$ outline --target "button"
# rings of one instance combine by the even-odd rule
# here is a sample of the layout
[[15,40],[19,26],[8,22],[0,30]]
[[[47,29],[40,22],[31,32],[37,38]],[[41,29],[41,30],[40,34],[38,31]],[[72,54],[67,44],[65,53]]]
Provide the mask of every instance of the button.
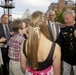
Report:
[[72,29],[73,28],[69,29],[72,30]]
[[64,37],[65,39],[65,36]]
[[73,50],[73,45],[70,45],[70,49]]
[[70,37],[72,37],[72,33],[70,33]]
[[72,32],[70,35],[72,36]]

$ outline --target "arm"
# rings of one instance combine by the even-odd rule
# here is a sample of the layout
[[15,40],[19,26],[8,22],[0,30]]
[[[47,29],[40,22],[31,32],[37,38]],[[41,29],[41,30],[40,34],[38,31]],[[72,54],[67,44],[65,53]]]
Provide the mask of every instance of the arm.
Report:
[[23,43],[25,42],[23,42],[20,49],[20,64],[24,72],[26,69],[26,58],[24,54],[23,53]]
[[61,46],[62,42],[63,42],[62,35],[61,29],[58,37],[55,42]]
[[55,49],[55,51],[53,57],[53,63],[54,75],[60,75],[60,70],[61,58],[61,52],[60,47],[57,43]]
[[5,36],[4,38],[3,36],[1,39],[0,37],[0,42],[5,42],[6,40]]

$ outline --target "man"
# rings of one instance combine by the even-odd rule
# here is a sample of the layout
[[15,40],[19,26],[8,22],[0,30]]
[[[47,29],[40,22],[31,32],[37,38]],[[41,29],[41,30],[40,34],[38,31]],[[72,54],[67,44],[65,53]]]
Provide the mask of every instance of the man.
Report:
[[65,23],[66,26],[62,28],[61,27],[61,31],[57,40],[56,41],[61,47],[61,54],[62,52],[61,56],[62,54],[63,66],[63,75],[70,75],[71,69],[73,66],[74,74],[75,75],[76,75],[76,60],[75,62],[76,58],[76,29],[75,16],[75,12],[72,10],[68,10],[64,12],[63,15]]
[[[10,37],[10,33],[9,35],[10,30],[10,26],[8,24],[8,15],[7,14],[3,14],[1,18],[0,31],[0,39],[3,37],[7,39],[3,42],[4,46],[1,47],[2,56],[3,60],[2,70],[3,72],[2,71],[3,75],[8,75],[8,65],[9,61],[8,54],[8,48],[7,43]],[[6,28],[6,26],[7,26],[7,27]],[[8,33],[7,34],[7,32],[8,32]]]
[[48,27],[50,33],[50,37],[52,41],[55,41],[57,38],[60,31],[59,23],[57,22],[55,22],[56,14],[55,16],[55,11],[51,10],[49,14]]

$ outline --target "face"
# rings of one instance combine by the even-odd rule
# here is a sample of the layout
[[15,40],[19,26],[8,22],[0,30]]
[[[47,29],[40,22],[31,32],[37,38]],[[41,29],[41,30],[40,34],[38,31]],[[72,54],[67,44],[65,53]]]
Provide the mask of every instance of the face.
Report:
[[23,21],[23,26],[21,30],[21,33],[26,35],[27,36],[28,32],[27,34],[28,27],[26,27],[26,23],[24,22]]
[[23,35],[26,31],[26,25],[24,21],[23,24],[21,31]]
[[50,12],[49,17],[52,22],[55,20],[56,16],[54,12]]
[[2,23],[4,24],[8,24],[8,15],[4,15],[2,18]]
[[64,20],[66,24],[66,25],[70,25],[74,23],[74,16],[69,14],[65,14],[64,16]]

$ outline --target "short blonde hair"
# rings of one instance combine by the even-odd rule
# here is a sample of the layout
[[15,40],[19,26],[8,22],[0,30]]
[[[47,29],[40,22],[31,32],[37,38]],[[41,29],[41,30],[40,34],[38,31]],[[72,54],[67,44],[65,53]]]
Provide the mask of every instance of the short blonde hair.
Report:
[[55,13],[55,11],[51,10],[49,13],[49,15],[52,13],[56,14]]
[[63,15],[68,14],[69,14],[75,17],[75,13],[74,10],[66,10],[63,14]]

